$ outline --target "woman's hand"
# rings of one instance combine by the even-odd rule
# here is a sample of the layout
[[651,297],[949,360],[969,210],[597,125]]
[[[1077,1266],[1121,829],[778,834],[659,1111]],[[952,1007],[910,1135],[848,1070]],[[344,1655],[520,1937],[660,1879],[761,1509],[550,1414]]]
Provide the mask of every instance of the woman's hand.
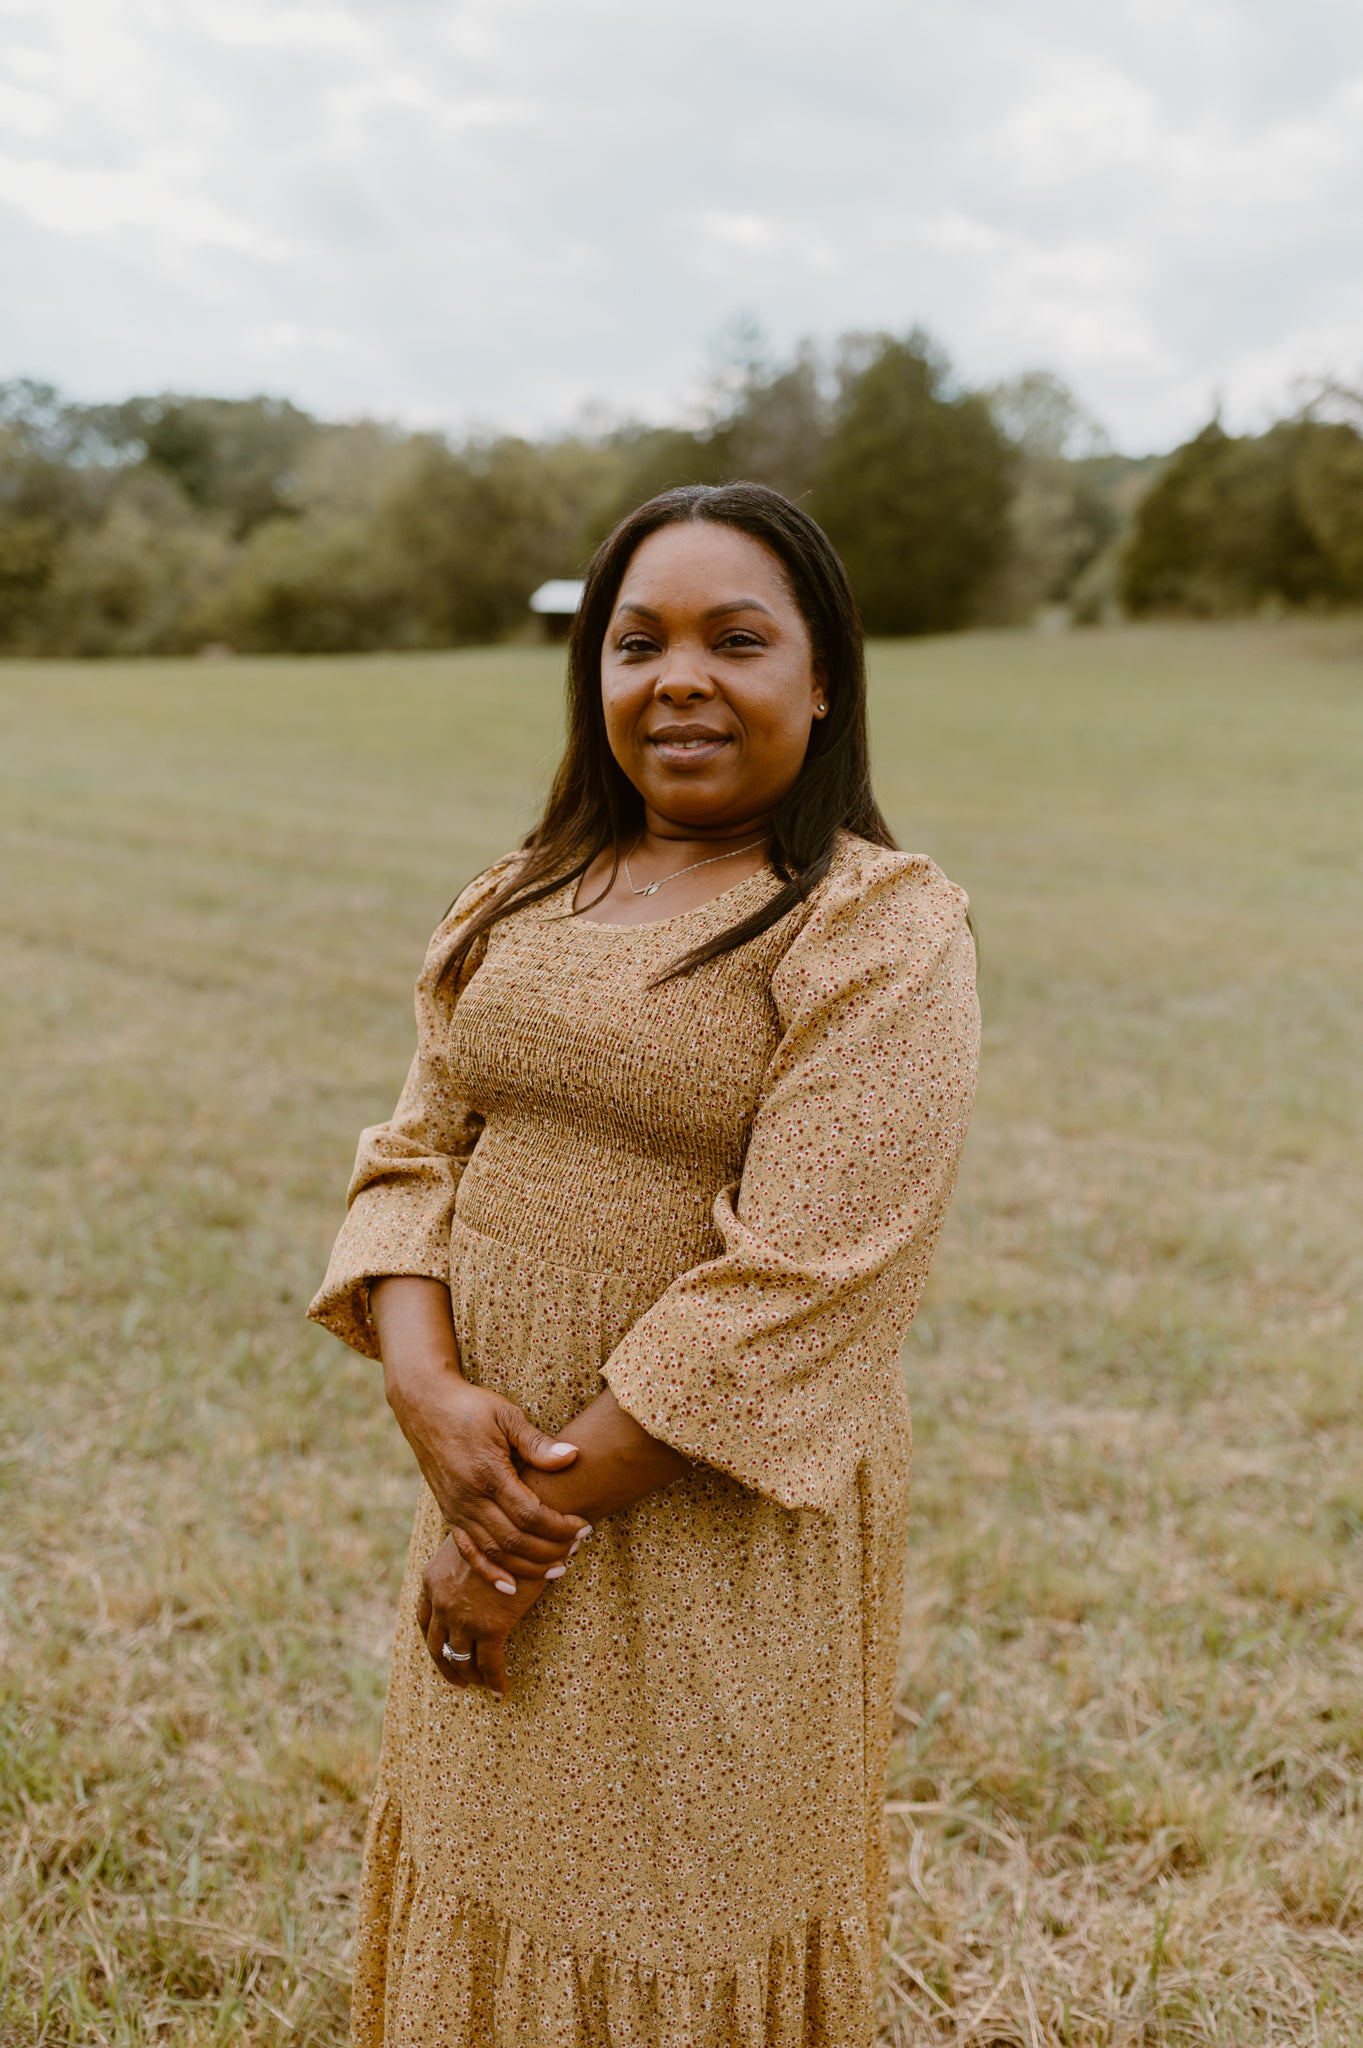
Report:
[[574,1446],[547,1438],[513,1401],[465,1381],[460,1374],[448,1290],[436,1281],[394,1275],[370,1286],[371,1311],[379,1334],[388,1400],[466,1563],[506,1601],[516,1594],[519,1581],[561,1576],[571,1552],[589,1525],[582,1516],[545,1505],[524,1482],[518,1464],[553,1473],[567,1468],[578,1455]]
[[575,1543],[589,1526],[581,1516],[563,1513],[540,1502],[518,1474],[516,1459],[552,1471],[570,1462],[512,1401],[465,1381],[456,1371],[440,1367],[436,1372],[410,1371],[393,1375],[388,1398],[465,1561],[504,1599],[517,1591],[518,1581],[561,1577]]
[[[523,1585],[512,1598],[492,1593],[449,1538],[444,1541],[426,1566],[416,1617],[439,1675],[455,1686],[483,1685],[500,1696],[506,1693],[504,1650],[508,1634],[545,1590],[543,1579]],[[447,1645],[454,1656],[445,1656]]]

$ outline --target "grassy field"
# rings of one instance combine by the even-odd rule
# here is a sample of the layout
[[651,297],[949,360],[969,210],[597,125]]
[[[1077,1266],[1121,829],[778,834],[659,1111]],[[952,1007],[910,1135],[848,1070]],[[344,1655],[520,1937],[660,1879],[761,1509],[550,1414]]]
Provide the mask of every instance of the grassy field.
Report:
[[[920,1444],[899,1727],[890,1794],[897,1867],[883,2034],[886,2044],[1345,2044],[1363,2036],[1363,1385],[1363,1102],[1359,1059],[1363,956],[1363,627],[1352,625],[963,638],[874,651],[878,779],[899,833],[971,888],[982,941],[987,1060],[965,1179],[907,1355]],[[409,987],[428,930],[462,880],[524,829],[556,746],[556,657],[512,650],[435,658],[0,669],[4,849],[3,1368],[0,1397],[0,2043],[337,2044],[343,2037],[352,1898],[413,1478],[371,1367],[301,1320],[337,1220],[357,1127],[387,1113],[409,1055]]]

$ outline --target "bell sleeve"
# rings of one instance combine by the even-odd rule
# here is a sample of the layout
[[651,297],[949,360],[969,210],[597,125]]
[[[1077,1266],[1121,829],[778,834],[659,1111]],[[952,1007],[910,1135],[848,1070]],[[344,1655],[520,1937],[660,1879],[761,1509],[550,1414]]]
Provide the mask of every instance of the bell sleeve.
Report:
[[482,1118],[457,1096],[443,1058],[454,1002],[479,963],[472,957],[463,964],[457,990],[443,972],[469,919],[504,878],[512,856],[496,864],[461,894],[432,937],[414,995],[418,1046],[391,1119],[362,1131],[347,1197],[347,1215],[333,1247],[325,1279],[307,1314],[355,1349],[376,1359],[381,1355],[367,1300],[371,1280],[396,1273],[449,1281],[450,1237],[457,1183],[481,1133]]
[[835,875],[773,976],[772,992],[783,1034],[766,1074],[740,1181],[717,1195],[713,1211],[723,1254],[681,1275],[625,1335],[602,1372],[621,1405],[650,1433],[791,1509],[833,1507],[903,1398],[898,1351],[923,1287],[958,1169],[974,1092],[979,1040],[974,945],[966,919],[967,899],[930,862],[876,851],[839,883]]

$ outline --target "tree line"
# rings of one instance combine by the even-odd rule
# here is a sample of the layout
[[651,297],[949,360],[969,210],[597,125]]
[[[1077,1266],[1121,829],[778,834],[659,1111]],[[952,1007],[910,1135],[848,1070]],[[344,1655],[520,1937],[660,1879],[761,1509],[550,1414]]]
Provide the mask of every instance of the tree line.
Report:
[[374,421],[324,422],[286,401],[163,395],[85,406],[31,380],[0,385],[0,652],[65,655],[183,653],[208,646],[300,653],[483,643],[526,629],[528,595],[545,578],[576,574],[624,510],[667,485],[744,476],[773,484],[809,507],[845,555],[870,632],[894,636],[1021,621],[1060,605],[1081,622],[1163,610],[1212,615],[1274,604],[1363,603],[1363,406],[1334,388],[1260,436],[1232,437],[1215,423],[1162,463],[1116,455],[1058,378],[1036,371],[989,390],[966,389],[933,341],[919,333],[855,335],[775,361],[751,340],[733,348],[687,422],[610,424],[542,438],[412,432]]

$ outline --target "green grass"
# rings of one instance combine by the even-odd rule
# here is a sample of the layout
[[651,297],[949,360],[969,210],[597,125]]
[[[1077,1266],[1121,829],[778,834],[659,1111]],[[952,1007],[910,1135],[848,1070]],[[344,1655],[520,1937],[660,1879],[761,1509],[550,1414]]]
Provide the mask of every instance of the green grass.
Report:
[[[900,1728],[890,1787],[896,1866],[886,2044],[1346,2044],[1363,2009],[1363,1542],[1363,1102],[1358,1051],[1363,969],[1363,629],[1323,626],[964,638],[874,651],[878,781],[900,835],[970,887],[982,941],[986,1062],[965,1177],[908,1354],[919,1446]],[[557,657],[507,651],[395,660],[12,666],[0,670],[4,843],[3,1365],[0,1388],[0,2042],[10,2044],[339,2043],[358,1856],[413,1479],[372,1368],[301,1321],[336,1222],[357,1128],[388,1111],[409,1054],[409,988],[426,934],[460,883],[524,829],[557,747]]]

